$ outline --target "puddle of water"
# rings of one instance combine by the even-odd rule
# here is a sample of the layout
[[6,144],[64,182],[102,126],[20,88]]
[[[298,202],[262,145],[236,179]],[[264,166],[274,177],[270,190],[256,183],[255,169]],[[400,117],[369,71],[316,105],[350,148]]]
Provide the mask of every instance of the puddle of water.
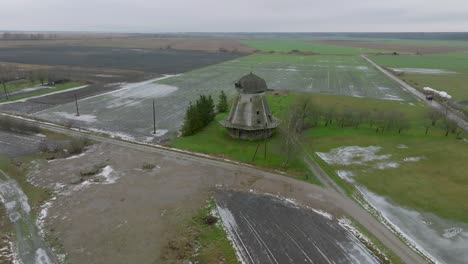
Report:
[[16,253],[18,257],[23,263],[48,264],[55,263],[53,255],[43,240],[38,234],[37,228],[31,218],[30,211],[31,209],[28,203],[28,199],[17,183],[1,170],[0,171],[0,200],[5,206],[10,220],[14,225],[16,236]]

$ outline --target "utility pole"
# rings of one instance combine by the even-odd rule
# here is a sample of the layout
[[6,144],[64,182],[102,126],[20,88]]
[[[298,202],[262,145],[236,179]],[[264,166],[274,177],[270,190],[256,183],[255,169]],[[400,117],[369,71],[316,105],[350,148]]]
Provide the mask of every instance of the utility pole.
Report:
[[264,146],[264,159],[266,159],[267,147],[267,124],[265,121],[264,135],[265,139]]
[[155,101],[153,98],[153,134],[156,134],[156,123],[155,108]]
[[257,145],[255,152],[253,156],[252,161],[254,161],[259,147],[260,145],[260,143],[258,144]]
[[7,100],[9,100],[9,97],[7,89],[5,85],[4,86],[4,92]]
[[76,116],[80,116],[79,111],[78,105],[77,98],[76,94],[74,94],[76,109]]

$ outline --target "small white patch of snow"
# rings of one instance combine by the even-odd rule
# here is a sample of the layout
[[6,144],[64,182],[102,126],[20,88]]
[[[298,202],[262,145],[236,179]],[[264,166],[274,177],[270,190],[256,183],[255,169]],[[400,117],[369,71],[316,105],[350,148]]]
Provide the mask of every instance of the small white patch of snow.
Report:
[[403,144],[400,144],[396,146],[397,148],[404,149],[408,148],[409,147]]
[[237,223],[234,217],[228,208],[224,208],[217,204],[217,209],[220,217],[222,218],[223,226],[227,234],[227,236],[234,248],[238,259],[241,264],[251,263],[255,263],[248,251],[247,251],[243,241],[238,232],[239,228]]
[[375,165],[375,168],[382,170],[390,168],[396,168],[400,167],[400,164],[396,162],[380,162]]
[[317,155],[327,163],[330,164],[346,165],[357,164],[364,164],[370,161],[381,160],[385,160],[390,158],[392,154],[378,155],[375,154],[382,148],[378,146],[361,147],[359,146],[348,146],[346,147],[341,147],[333,149],[329,153],[317,152]]
[[318,214],[330,220],[334,219],[333,218],[333,216],[327,212],[317,209],[313,209],[312,207],[312,211],[313,211]]
[[75,114],[68,113],[64,112],[54,112],[55,115],[63,117],[63,118],[75,120],[84,122],[89,123],[95,122],[97,119],[97,117],[93,115],[90,115],[82,114],[78,116]]
[[432,74],[436,75],[443,74],[456,74],[457,72],[440,69],[436,69],[418,68],[392,68],[392,70],[402,72],[412,73],[421,74]]
[[419,161],[423,159],[423,157],[407,157],[402,160],[405,162],[415,162]]
[[354,183],[355,182],[353,178],[354,174],[352,171],[342,170],[337,170],[336,172],[339,177],[346,181],[350,183]]
[[40,248],[38,248],[35,253],[35,260],[34,264],[51,264],[53,263],[50,259],[47,253],[44,249]]
[[105,182],[104,180],[103,184],[111,184],[115,183],[118,178],[119,178],[117,174],[118,173],[115,173],[112,167],[108,165],[102,169],[101,173],[97,174],[97,176],[101,176],[105,178]]
[[39,133],[35,134],[36,137],[46,138],[46,135]]

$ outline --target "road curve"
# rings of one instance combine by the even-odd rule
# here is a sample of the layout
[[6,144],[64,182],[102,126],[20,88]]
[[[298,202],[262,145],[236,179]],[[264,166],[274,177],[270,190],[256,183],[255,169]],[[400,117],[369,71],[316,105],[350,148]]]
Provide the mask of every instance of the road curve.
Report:
[[371,60],[365,55],[361,55],[364,59],[391,79],[399,84],[403,88],[414,95],[419,99],[432,107],[437,110],[441,113],[447,116],[447,118],[458,124],[462,128],[468,133],[468,122],[455,113],[450,109],[446,107],[435,101],[427,101],[425,95],[415,88],[401,80],[386,70],[376,63]]
[[[404,262],[412,264],[427,263],[424,259],[412,250],[381,223],[365,210],[347,197],[332,189],[325,189],[318,186],[306,183],[283,175],[265,171],[250,165],[229,161],[206,155],[188,152],[156,145],[144,144],[109,138],[92,134],[87,131],[81,131],[68,129],[57,125],[17,116],[0,113],[0,114],[36,125],[44,129],[63,134],[79,137],[85,137],[98,142],[106,143],[134,149],[147,152],[162,154],[170,157],[193,161],[203,164],[221,168],[259,175],[270,180],[279,181],[296,186],[300,186],[300,188],[311,194],[322,194],[332,203],[352,218],[361,224]],[[307,197],[304,197],[301,202],[307,203]]]

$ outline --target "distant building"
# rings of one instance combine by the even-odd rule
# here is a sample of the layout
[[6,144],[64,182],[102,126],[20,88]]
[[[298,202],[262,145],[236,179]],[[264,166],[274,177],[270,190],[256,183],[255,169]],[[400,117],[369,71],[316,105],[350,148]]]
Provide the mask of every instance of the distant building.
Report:
[[264,97],[264,92],[268,90],[265,80],[252,73],[251,73],[241,78],[238,82],[234,83],[236,88],[239,92],[239,96],[236,98],[228,118],[220,122],[228,131],[231,137],[239,139],[250,140],[258,140],[271,137],[275,128],[280,124],[280,120],[272,116],[267,103]]

